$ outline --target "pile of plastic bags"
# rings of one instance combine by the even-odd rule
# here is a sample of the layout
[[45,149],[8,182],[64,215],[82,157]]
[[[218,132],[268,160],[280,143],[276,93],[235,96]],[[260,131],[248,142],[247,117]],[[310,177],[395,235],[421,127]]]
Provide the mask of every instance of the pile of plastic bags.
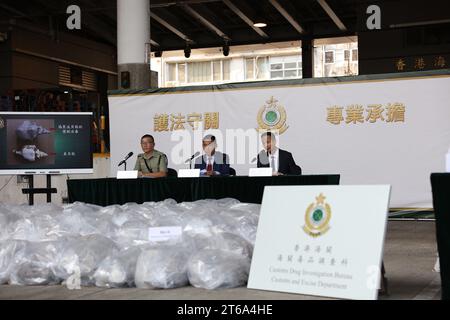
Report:
[[[103,207],[78,202],[61,207],[53,204],[29,206],[0,204],[0,284],[29,285],[42,285],[63,284],[72,289],[88,286],[111,288],[135,286],[139,288],[175,288],[189,285],[209,289],[239,287],[247,283],[261,205],[242,203],[234,199],[225,199],[178,203],[170,199],[160,202],[148,202],[140,205],[133,203]],[[152,237],[151,229],[168,227],[175,228],[182,231],[164,239]]]

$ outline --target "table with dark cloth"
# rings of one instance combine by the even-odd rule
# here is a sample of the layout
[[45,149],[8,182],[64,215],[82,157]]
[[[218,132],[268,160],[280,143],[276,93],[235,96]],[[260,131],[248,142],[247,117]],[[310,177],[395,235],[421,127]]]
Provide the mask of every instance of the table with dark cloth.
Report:
[[234,198],[242,202],[253,203],[261,203],[265,186],[272,185],[339,185],[340,175],[312,175],[265,177],[248,177],[244,176],[226,177],[177,178],[173,177],[161,178],[119,179],[112,178],[98,179],[75,179],[67,181],[69,201],[73,202],[77,201],[105,206],[115,204],[124,204],[129,202],[142,203],[152,201],[160,201],[171,198],[179,202],[207,199]]

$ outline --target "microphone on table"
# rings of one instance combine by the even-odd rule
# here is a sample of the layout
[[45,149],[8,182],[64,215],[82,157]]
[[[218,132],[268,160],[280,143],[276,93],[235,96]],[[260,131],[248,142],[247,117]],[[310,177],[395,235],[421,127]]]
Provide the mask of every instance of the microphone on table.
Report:
[[257,159],[257,157],[254,157],[251,161],[251,163],[254,163]]
[[126,162],[133,154],[133,152],[129,152],[127,156],[117,165],[120,166]]
[[195,154],[193,154],[190,158],[185,161],[185,163],[187,163],[194,159],[196,157],[201,153],[197,151]]

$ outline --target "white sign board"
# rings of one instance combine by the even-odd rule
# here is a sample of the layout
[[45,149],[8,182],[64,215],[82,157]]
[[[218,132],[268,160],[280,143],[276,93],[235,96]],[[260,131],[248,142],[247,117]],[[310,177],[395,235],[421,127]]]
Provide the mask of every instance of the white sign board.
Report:
[[250,168],[249,171],[249,177],[263,177],[272,176],[272,168],[268,167],[269,168]]
[[200,177],[200,169],[180,169],[178,172],[178,177],[181,178],[185,178]]
[[380,282],[380,273],[390,191],[390,185],[375,185],[373,186],[269,186],[265,188],[249,280],[247,288],[351,299],[376,299]]
[[138,177],[138,171],[132,170],[134,171],[117,171],[117,179],[137,179]]
[[158,242],[167,241],[173,239],[177,239],[181,237],[182,233],[182,228],[179,226],[176,226],[172,227],[155,227],[149,228],[149,241]]

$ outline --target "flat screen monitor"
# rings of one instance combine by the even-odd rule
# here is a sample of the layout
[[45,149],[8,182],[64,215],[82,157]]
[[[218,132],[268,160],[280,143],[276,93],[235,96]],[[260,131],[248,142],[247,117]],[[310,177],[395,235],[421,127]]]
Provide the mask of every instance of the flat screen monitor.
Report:
[[92,123],[93,114],[90,112],[0,112],[0,174],[5,175],[51,174],[88,173],[93,173]]

